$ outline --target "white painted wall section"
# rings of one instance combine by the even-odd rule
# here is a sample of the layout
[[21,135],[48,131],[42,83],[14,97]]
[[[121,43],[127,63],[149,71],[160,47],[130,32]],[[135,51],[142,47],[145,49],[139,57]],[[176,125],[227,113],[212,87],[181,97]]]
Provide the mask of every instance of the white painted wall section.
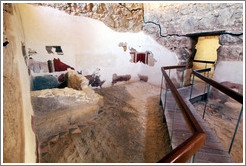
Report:
[[216,64],[215,71],[213,77],[214,80],[220,82],[228,81],[234,83],[240,84],[243,85],[243,62],[235,61],[221,61]]
[[[92,74],[98,67],[100,70],[101,80],[106,80],[104,86],[111,86],[112,76],[115,72],[118,75],[132,74],[131,80],[138,80],[137,74],[145,75],[149,76],[149,82],[155,84],[160,85],[161,77],[161,66],[179,64],[176,55],[159,44],[150,37],[142,32],[136,33],[122,33],[113,31],[100,21],[81,16],[72,16],[62,11],[48,7],[36,6],[25,4],[18,4],[20,10],[26,38],[26,48],[30,48],[38,52],[33,56],[34,60],[43,62],[57,58],[68,65],[73,67],[77,70],[82,70],[84,76],[85,75]],[[133,48],[140,52],[151,51],[157,61],[153,67],[145,65],[141,63],[130,63],[130,52],[129,48]],[[52,55],[47,53],[44,46],[61,46],[64,55]],[[126,42],[128,48],[126,52],[119,45],[120,42]]]

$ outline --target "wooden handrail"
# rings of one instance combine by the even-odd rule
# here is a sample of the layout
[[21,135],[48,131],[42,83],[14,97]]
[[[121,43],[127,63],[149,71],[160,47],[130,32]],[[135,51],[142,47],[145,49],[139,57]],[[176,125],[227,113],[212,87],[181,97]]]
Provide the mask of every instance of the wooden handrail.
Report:
[[199,78],[209,84],[223,93],[229,96],[237,101],[242,104],[243,104],[243,95],[223,85],[213,80],[206,77],[201,74],[200,75],[201,70],[193,70],[193,72],[192,73]]
[[[178,66],[166,66],[164,68],[166,69],[164,70],[171,69],[183,68],[187,67],[184,65],[180,65]],[[162,67],[162,68],[163,68],[164,67]]]
[[164,76],[169,88],[170,88],[172,94],[176,102],[176,103],[180,110],[183,115],[184,119],[185,119],[187,124],[190,129],[190,131],[194,134],[196,132],[203,132],[202,128],[201,128],[193,115],[183,99],[175,87],[175,86],[170,79],[165,71],[166,67],[163,67],[162,70],[162,72]]
[[158,162],[185,162],[190,158],[205,144],[205,140],[206,136],[203,130],[197,121],[179,93],[165,71],[165,70],[170,69],[181,68],[185,68],[185,66],[170,66],[166,67],[162,67],[161,70],[168,86],[185,120],[189,128],[193,135],[180,145],[173,150],[167,155]]
[[205,142],[206,135],[204,134],[206,133],[195,133],[194,135],[189,138],[184,142],[176,148],[173,150],[157,163],[179,163],[184,162],[190,159],[198,150],[202,148]]
[[206,63],[214,64],[216,62],[214,61],[210,61],[198,60],[193,60],[193,62]]

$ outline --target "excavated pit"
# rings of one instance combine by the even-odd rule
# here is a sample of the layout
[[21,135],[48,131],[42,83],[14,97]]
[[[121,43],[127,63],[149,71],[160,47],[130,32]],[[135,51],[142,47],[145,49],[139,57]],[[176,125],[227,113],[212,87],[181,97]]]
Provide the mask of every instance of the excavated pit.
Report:
[[85,126],[79,126],[81,133],[77,134],[69,134],[58,139],[56,143],[50,144],[49,151],[45,156],[41,157],[41,162],[54,163],[56,162],[61,163],[129,163],[157,162],[159,160],[169,152],[169,138],[166,126],[162,121],[163,119],[161,106],[159,104],[159,87],[154,86],[144,82],[137,82],[98,89],[94,90],[103,97],[104,106],[100,109],[97,120]]

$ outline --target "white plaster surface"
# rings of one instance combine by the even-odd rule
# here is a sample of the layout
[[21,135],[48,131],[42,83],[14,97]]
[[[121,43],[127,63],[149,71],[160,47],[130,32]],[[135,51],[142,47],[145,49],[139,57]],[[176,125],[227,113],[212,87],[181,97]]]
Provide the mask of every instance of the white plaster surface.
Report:
[[[159,85],[161,80],[161,66],[179,64],[175,54],[171,52],[159,44],[149,36],[144,34],[143,32],[133,33],[122,33],[113,31],[100,21],[80,16],[72,16],[55,9],[47,7],[36,6],[25,4],[18,4],[21,14],[25,33],[26,43],[26,48],[30,48],[38,52],[33,57],[35,60],[44,62],[50,59],[57,58],[59,57],[61,61],[73,67],[78,71],[82,70],[83,75],[88,75],[93,73],[98,67],[100,70],[101,80],[106,80],[103,86],[110,86],[112,81],[112,76],[115,72],[118,75],[132,74],[131,81],[138,80],[137,74],[145,75],[149,76],[149,82],[154,84]],[[134,48],[139,52],[151,51],[157,61],[153,67],[145,65],[141,63],[130,63],[130,48]],[[47,53],[45,46],[61,46],[64,55],[52,55]],[[118,46],[120,42],[126,42],[128,48],[126,52]]]
[[243,62],[235,61],[221,61],[216,64],[215,71],[213,77],[214,80],[220,82],[228,81],[234,83],[242,84],[243,86]]

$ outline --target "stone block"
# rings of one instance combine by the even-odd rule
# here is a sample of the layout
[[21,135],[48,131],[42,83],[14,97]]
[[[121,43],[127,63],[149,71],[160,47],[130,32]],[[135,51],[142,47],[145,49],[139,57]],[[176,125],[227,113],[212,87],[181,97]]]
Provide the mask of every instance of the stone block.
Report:
[[65,136],[69,134],[69,130],[64,130],[66,131],[63,131],[59,133],[59,137],[61,137]]
[[98,115],[98,111],[103,104],[103,98],[92,90],[88,88],[81,90],[75,90],[71,88],[67,88],[61,89],[49,89],[38,91],[32,91],[31,94],[32,103],[35,114],[35,125],[39,126],[37,131],[38,137],[40,141],[45,141],[49,136],[54,135],[62,131],[64,131],[70,128],[71,124],[77,124],[82,121],[86,121]]
[[42,158],[43,157],[49,153],[47,152],[43,153],[41,153]]
[[78,127],[74,127],[74,128],[69,129],[69,132],[72,134],[77,134],[81,133],[81,131]]
[[53,135],[49,137],[48,138],[48,143],[56,143],[59,138],[59,135]]
[[42,148],[40,145],[40,152],[41,154],[49,152],[50,148],[50,145],[48,143],[46,146],[42,146]]
[[40,149],[41,149],[47,146],[48,144],[48,142],[42,142],[40,145]]
[[103,113],[103,110],[99,110],[98,113],[99,114]]
[[222,45],[230,45],[241,44],[243,43],[243,39],[242,36],[244,35],[238,36],[234,36],[227,34],[222,34],[224,35],[220,35],[219,39],[219,43]]
[[65,75],[66,80],[67,78],[68,85],[66,85],[70,88],[72,88],[78,90],[82,90],[88,87],[89,82],[85,77],[81,75],[76,73],[77,72],[70,70],[72,71],[68,71]]
[[93,124],[97,121],[95,120],[91,120],[86,122],[89,124]]
[[217,54],[218,56],[217,60],[220,61],[242,61],[243,59],[243,49],[242,45],[224,45],[220,46],[217,50]]
[[83,124],[78,124],[78,127],[81,128],[85,128],[87,125],[87,123],[81,123]]

